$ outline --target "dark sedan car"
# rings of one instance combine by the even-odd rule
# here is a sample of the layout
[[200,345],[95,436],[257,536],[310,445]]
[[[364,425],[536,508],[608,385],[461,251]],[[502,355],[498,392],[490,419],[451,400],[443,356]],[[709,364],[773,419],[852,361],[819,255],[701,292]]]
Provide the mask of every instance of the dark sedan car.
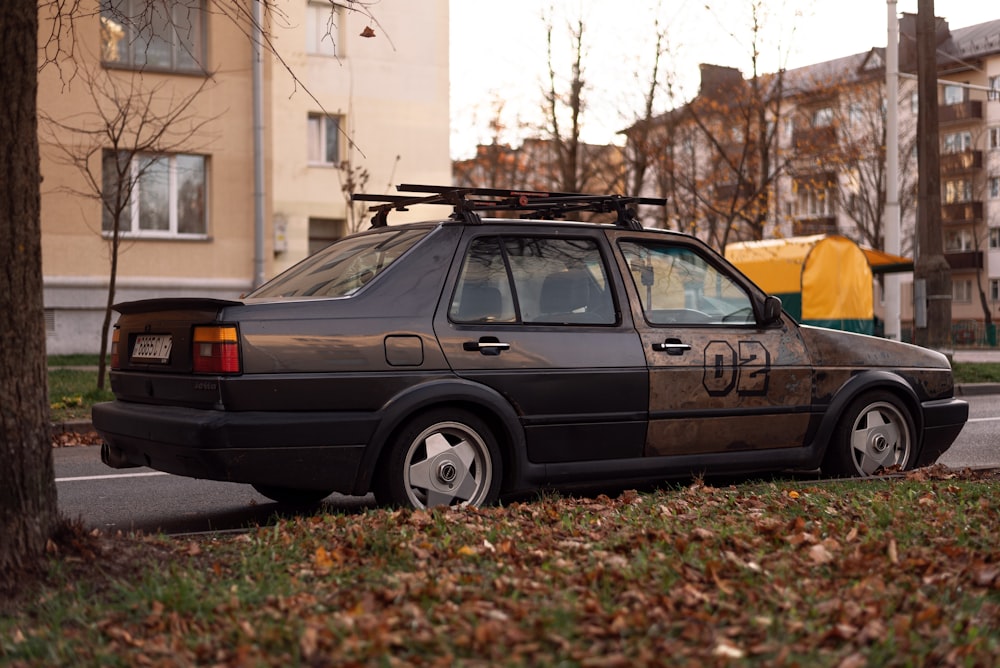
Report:
[[[119,304],[111,364],[114,401],[93,407],[93,423],[105,441],[101,458],[111,467],[146,466],[178,475],[248,483],[275,501],[314,502],[334,491],[357,496],[373,491],[380,502],[417,507],[493,503],[503,495],[536,489],[650,482],[682,475],[820,468],[832,476],[867,476],[892,467],[907,469],[932,463],[952,444],[968,418],[968,405],[954,396],[950,362],[937,352],[897,342],[798,324],[719,254],[691,235],[642,228],[633,209],[659,201],[635,198],[400,186],[415,194],[356,198],[376,202],[373,229],[336,242],[239,300],[159,299]],[[453,208],[449,218],[418,224],[387,226],[390,211],[425,204],[444,204]],[[611,222],[566,222],[576,211],[594,219],[610,213]],[[513,212],[526,218],[481,218],[483,212]]]

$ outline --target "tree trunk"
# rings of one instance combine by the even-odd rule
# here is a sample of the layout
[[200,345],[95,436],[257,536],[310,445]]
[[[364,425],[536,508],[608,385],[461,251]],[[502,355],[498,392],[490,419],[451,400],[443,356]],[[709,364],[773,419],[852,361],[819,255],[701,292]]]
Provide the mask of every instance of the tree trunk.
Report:
[[4,339],[0,349],[0,590],[16,586],[20,573],[37,565],[58,520],[48,412],[44,317],[42,295],[40,212],[40,177],[36,119],[38,0],[7,0],[0,15],[0,85],[0,215],[0,311],[4,319]]

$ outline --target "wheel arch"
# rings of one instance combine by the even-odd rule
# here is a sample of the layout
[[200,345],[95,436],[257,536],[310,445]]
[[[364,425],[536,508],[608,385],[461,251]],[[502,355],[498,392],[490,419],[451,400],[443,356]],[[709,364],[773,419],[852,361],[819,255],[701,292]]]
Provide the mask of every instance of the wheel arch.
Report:
[[511,404],[498,392],[486,386],[462,379],[450,379],[433,381],[410,388],[394,397],[382,407],[378,425],[364,453],[357,482],[357,493],[364,493],[370,490],[375,472],[392,439],[414,418],[428,411],[444,407],[458,408],[472,413],[487,423],[497,441],[503,460],[502,491],[518,485],[517,481],[522,477],[523,464],[526,460],[525,438],[519,417]]
[[910,385],[898,374],[884,370],[870,370],[854,375],[838,389],[826,410],[817,431],[817,466],[825,458],[834,433],[846,410],[855,399],[867,392],[878,390],[888,391],[902,401],[914,425],[914,444],[913,461],[917,461],[922,447],[923,418],[920,400]]

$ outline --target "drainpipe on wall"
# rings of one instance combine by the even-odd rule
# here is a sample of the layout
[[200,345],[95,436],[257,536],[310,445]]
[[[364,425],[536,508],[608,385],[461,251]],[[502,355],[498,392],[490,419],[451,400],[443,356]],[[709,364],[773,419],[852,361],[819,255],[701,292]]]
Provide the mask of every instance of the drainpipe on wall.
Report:
[[263,115],[263,73],[262,50],[263,33],[261,0],[253,0],[252,71],[253,154],[254,172],[254,266],[253,287],[258,287],[265,282],[264,234],[265,230],[264,219],[265,194],[264,189],[264,138]]

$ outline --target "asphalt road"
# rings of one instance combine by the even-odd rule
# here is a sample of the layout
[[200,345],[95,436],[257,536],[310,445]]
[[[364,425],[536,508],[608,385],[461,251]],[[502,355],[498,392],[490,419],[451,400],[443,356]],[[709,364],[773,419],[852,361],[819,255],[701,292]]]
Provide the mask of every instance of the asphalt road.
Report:
[[[175,533],[230,530],[272,523],[278,515],[294,515],[295,510],[281,507],[258,494],[248,485],[197,480],[173,476],[142,468],[121,470],[110,469],[100,462],[99,446],[58,448],[54,450],[56,478],[60,509],[65,517],[81,519],[86,526],[107,531],[133,531]],[[1000,467],[1000,395],[966,397],[970,404],[970,420],[954,445],[941,459],[941,463],[953,468],[976,467]],[[374,505],[374,499],[333,495],[323,502],[328,511],[354,512]]]

